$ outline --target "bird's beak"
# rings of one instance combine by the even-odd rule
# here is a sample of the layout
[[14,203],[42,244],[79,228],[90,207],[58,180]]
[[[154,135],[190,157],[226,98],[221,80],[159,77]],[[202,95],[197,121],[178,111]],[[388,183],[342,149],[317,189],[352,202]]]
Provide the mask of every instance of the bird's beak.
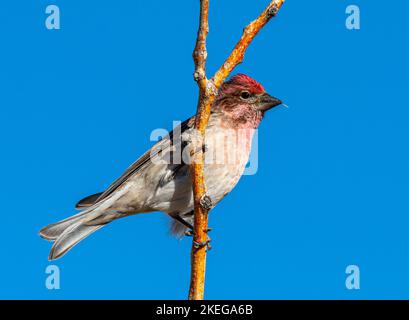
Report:
[[264,112],[269,110],[274,107],[282,104],[282,101],[266,93],[261,96],[260,97],[258,105],[258,110],[262,111]]

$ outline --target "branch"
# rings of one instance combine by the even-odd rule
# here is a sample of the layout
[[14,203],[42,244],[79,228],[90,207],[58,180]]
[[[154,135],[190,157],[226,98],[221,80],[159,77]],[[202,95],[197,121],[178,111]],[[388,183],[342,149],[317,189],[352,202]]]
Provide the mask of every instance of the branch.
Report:
[[260,15],[257,19],[253,21],[245,28],[242,36],[239,41],[234,48],[229,56],[224,63],[219,69],[216,73],[213,79],[215,85],[218,89],[237,65],[243,62],[245,52],[248,47],[255,37],[259,32],[272,18],[276,16],[282,5],[284,4],[285,0],[273,0]]
[[206,88],[206,81],[207,83],[206,74],[206,66],[207,54],[206,41],[209,30],[208,18],[209,6],[209,0],[202,0],[200,6],[200,17],[198,34],[195,48],[193,53],[193,57],[195,64],[195,69],[194,78],[197,83],[198,81],[199,88],[202,94],[203,94]]
[[[209,0],[200,0],[200,20],[196,46],[193,55],[196,68],[195,69],[194,77],[199,87],[199,99],[195,123],[196,130],[203,136],[207,125],[212,103],[209,99],[208,89],[208,81],[206,75],[206,63],[207,55],[206,40],[208,32],[208,20]],[[199,202],[205,193],[204,170],[204,154],[200,145],[200,151],[194,155],[194,159],[192,159],[191,172],[194,197],[194,242],[201,243],[207,241],[208,213]],[[206,247],[198,248],[193,243],[191,254],[191,275],[189,295],[189,300],[202,300],[204,296],[204,288],[206,261]],[[199,142],[203,144],[203,140]],[[197,149],[197,146],[192,147]]]
[[207,56],[206,41],[209,29],[208,22],[209,0],[200,0],[200,20],[198,34],[196,44],[193,55],[195,66],[194,78],[198,85],[199,89],[199,98],[195,123],[195,127],[198,133],[199,140],[193,148],[200,151],[193,155],[191,170],[194,198],[194,236],[191,254],[191,275],[189,295],[189,300],[202,300],[204,297],[204,291],[206,260],[206,246],[198,247],[194,243],[205,243],[208,239],[208,208],[202,205],[202,199],[206,196],[206,192],[204,172],[204,154],[202,150],[205,132],[210,115],[211,108],[217,95],[218,91],[223,83],[237,65],[243,61],[246,50],[254,38],[258,33],[279,11],[285,0],[272,0],[270,3],[257,19],[251,22],[245,29],[239,41],[234,48],[229,56],[210,81],[206,75],[206,64]]

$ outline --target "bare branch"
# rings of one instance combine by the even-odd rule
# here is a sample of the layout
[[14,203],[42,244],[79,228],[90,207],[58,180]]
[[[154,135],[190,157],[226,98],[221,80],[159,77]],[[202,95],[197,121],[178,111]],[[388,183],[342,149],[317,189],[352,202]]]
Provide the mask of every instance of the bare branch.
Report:
[[204,291],[206,260],[206,246],[198,246],[194,244],[204,244],[208,239],[208,208],[204,206],[202,201],[206,196],[206,192],[204,172],[204,155],[202,148],[205,132],[210,115],[211,108],[217,95],[217,93],[223,83],[235,67],[243,61],[245,52],[248,47],[254,38],[258,33],[277,13],[283,4],[285,0],[272,0],[260,16],[246,27],[241,38],[229,56],[211,80],[207,80],[206,69],[207,52],[206,45],[206,40],[209,29],[208,22],[209,0],[200,0],[200,19],[199,28],[196,45],[193,55],[195,66],[195,70],[194,77],[199,87],[199,99],[195,123],[195,127],[198,133],[199,139],[193,147],[196,150],[201,150],[193,155],[191,170],[194,198],[194,236],[191,254],[191,275],[189,295],[189,299],[194,300],[202,300],[204,297]]
[[[200,199],[205,193],[204,170],[203,152],[197,152],[192,160],[191,171],[194,196],[194,209],[195,213],[194,224],[194,236],[191,254],[191,275],[189,295],[189,300],[202,300],[204,296],[204,288],[206,261],[206,247],[196,247],[193,243],[201,243],[207,241],[208,212],[200,204]],[[210,109],[212,104],[209,100],[209,96],[207,93],[208,81],[206,75],[206,61],[207,57],[206,40],[208,32],[208,22],[209,0],[200,0],[200,20],[196,46],[194,50],[193,56],[196,68],[195,69],[194,77],[199,87],[199,98],[196,117],[195,127],[200,135],[204,135],[210,113]],[[200,142],[199,150],[202,150],[201,146],[203,142],[203,138]],[[193,149],[199,147],[194,144]]]
[[243,34],[241,38],[234,48],[229,56],[224,63],[219,69],[216,73],[213,79],[215,85],[218,89],[235,67],[243,61],[245,52],[248,47],[258,33],[272,18],[276,16],[282,5],[284,4],[285,0],[273,0],[260,15],[257,19],[251,22],[244,30]]
[[206,85],[206,66],[207,54],[206,41],[209,30],[208,18],[209,6],[209,0],[202,0],[200,4],[200,16],[199,27],[196,44],[193,54],[193,57],[195,64],[194,80],[199,83],[198,84],[202,93],[205,91]]

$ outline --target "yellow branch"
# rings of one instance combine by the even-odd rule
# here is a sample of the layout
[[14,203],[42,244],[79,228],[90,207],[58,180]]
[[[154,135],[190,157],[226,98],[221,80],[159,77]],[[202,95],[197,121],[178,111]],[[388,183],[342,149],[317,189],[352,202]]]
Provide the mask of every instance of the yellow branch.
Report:
[[204,292],[206,261],[206,246],[198,247],[195,243],[205,243],[208,239],[208,210],[203,206],[201,201],[206,194],[204,171],[204,154],[201,147],[203,143],[205,132],[210,115],[210,111],[218,91],[223,83],[235,67],[243,61],[245,52],[248,47],[254,38],[263,27],[267,24],[269,20],[275,16],[283,4],[285,0],[273,0],[260,15],[257,19],[251,22],[244,30],[243,34],[229,56],[210,81],[206,75],[206,63],[207,57],[206,40],[209,28],[208,24],[209,0],[200,0],[200,18],[198,34],[195,49],[193,55],[195,66],[195,70],[194,77],[199,87],[199,99],[196,117],[195,127],[201,138],[199,142],[200,146],[194,146],[194,150],[199,150],[199,152],[195,153],[192,160],[191,171],[194,196],[194,236],[191,254],[191,275],[189,295],[189,300],[202,300],[204,297]]

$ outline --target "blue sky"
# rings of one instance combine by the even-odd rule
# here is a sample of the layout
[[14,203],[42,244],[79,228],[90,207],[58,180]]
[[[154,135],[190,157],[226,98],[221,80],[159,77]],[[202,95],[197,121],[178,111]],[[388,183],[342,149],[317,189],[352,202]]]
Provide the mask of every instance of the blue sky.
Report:
[[[259,168],[256,175],[244,177],[234,191],[211,213],[210,222],[214,249],[208,255],[206,298],[213,299],[337,299],[409,298],[409,208],[408,204],[409,178],[408,125],[409,23],[406,16],[409,6],[405,1],[358,1],[326,0],[312,2],[288,0],[277,18],[265,27],[249,49],[244,63],[236,69],[259,80],[269,92],[285,101],[291,107],[267,115],[259,130]],[[184,120],[196,111],[197,87],[192,79],[193,67],[191,56],[196,34],[198,1],[52,1],[61,9],[61,30],[47,30],[44,24],[47,1],[4,1],[0,5],[0,131],[1,149],[0,298],[63,299],[186,299],[189,282],[190,239],[177,240],[168,235],[166,218],[158,213],[123,219],[112,224],[93,235],[55,263],[61,270],[61,290],[47,290],[45,284],[49,244],[37,236],[38,230],[45,225],[75,213],[73,206],[78,199],[105,188],[151,145],[150,134],[156,128],[172,128],[172,120]],[[213,74],[240,36],[242,28],[264,8],[268,1],[226,0],[211,1],[208,72]],[[361,8],[361,30],[350,31],[345,26],[345,7],[355,3]],[[345,286],[345,267],[356,264],[360,269],[360,290],[347,290]]]

